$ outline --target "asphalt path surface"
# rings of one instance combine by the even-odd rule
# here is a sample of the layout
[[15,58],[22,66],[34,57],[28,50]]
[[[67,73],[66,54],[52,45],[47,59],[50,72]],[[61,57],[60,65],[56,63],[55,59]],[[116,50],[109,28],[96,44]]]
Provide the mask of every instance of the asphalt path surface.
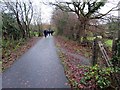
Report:
[[52,36],[48,36],[50,37],[40,39],[37,43],[17,60],[15,62],[11,67],[4,72],[3,71],[2,78],[2,87],[5,88],[70,88],[64,83],[67,83],[67,80],[65,76],[63,67],[60,61],[56,51],[58,51],[57,50],[54,43],[54,38]]

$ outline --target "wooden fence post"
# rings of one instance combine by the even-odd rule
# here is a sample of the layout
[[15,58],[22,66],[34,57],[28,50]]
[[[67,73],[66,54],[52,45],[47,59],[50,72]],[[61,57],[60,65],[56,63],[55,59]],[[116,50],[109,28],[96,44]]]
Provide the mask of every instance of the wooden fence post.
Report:
[[93,67],[96,63],[97,65],[98,53],[98,47],[97,43],[98,39],[97,36],[96,36],[93,42],[93,49],[92,53],[93,51],[92,62]]

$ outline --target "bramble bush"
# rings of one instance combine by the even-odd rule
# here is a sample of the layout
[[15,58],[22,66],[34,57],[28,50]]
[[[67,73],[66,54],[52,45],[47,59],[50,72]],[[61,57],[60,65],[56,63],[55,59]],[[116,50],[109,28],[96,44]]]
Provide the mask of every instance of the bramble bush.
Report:
[[95,66],[91,66],[87,68],[88,70],[89,71],[85,73],[83,78],[81,79],[81,83],[87,85],[87,82],[91,82],[90,81],[94,84],[96,84],[94,85],[98,87],[96,88],[106,88],[110,86],[111,82],[111,74],[114,73],[114,69],[111,67],[106,67],[102,68],[98,65],[96,64]]

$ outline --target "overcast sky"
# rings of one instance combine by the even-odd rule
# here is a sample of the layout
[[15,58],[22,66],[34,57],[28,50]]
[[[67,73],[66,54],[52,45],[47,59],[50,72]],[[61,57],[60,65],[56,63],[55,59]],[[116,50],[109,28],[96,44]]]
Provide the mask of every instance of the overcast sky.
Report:
[[[40,7],[41,5],[42,17],[42,22],[47,23],[51,22],[50,21],[50,19],[52,15],[53,7],[52,7],[48,5],[43,5],[45,4],[40,5],[40,2],[44,2],[43,1],[48,3],[49,2],[55,2],[55,0],[32,0],[35,5],[36,3],[36,6]],[[105,13],[111,9],[112,7],[116,6],[119,1],[120,0],[108,0],[108,2],[105,6],[101,8],[101,13]],[[118,12],[111,12],[111,14],[117,16],[118,14]],[[65,0],[58,0],[61,1],[67,1]],[[66,0],[69,1],[71,0]]]
[[[55,2],[56,0],[29,0],[33,2],[34,7],[36,10],[40,8],[41,8],[41,13],[42,11],[41,15],[42,13],[42,22],[45,23],[50,23],[51,15],[52,17],[53,7],[49,5],[45,5],[41,2],[47,2],[45,3],[51,2]],[[108,0],[108,3],[103,7],[102,7],[100,12],[102,13],[106,13],[108,11],[113,7],[116,6],[119,1],[120,0]],[[118,12],[111,12],[112,15],[118,16]],[[72,1],[70,0],[57,0],[59,1]],[[21,0],[24,1],[29,1],[27,0]],[[10,0],[13,1],[17,1],[15,0]],[[105,0],[103,0],[103,1],[104,1]]]

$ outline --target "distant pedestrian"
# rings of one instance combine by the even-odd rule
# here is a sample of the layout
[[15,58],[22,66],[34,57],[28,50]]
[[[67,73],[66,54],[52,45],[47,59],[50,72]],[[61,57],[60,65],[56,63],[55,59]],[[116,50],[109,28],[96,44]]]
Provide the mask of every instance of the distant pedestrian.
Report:
[[44,35],[46,38],[48,33],[47,30],[44,30]]
[[51,31],[51,35],[53,35],[54,31],[52,29]]
[[49,37],[51,33],[51,32],[49,29],[48,32],[47,30]]

